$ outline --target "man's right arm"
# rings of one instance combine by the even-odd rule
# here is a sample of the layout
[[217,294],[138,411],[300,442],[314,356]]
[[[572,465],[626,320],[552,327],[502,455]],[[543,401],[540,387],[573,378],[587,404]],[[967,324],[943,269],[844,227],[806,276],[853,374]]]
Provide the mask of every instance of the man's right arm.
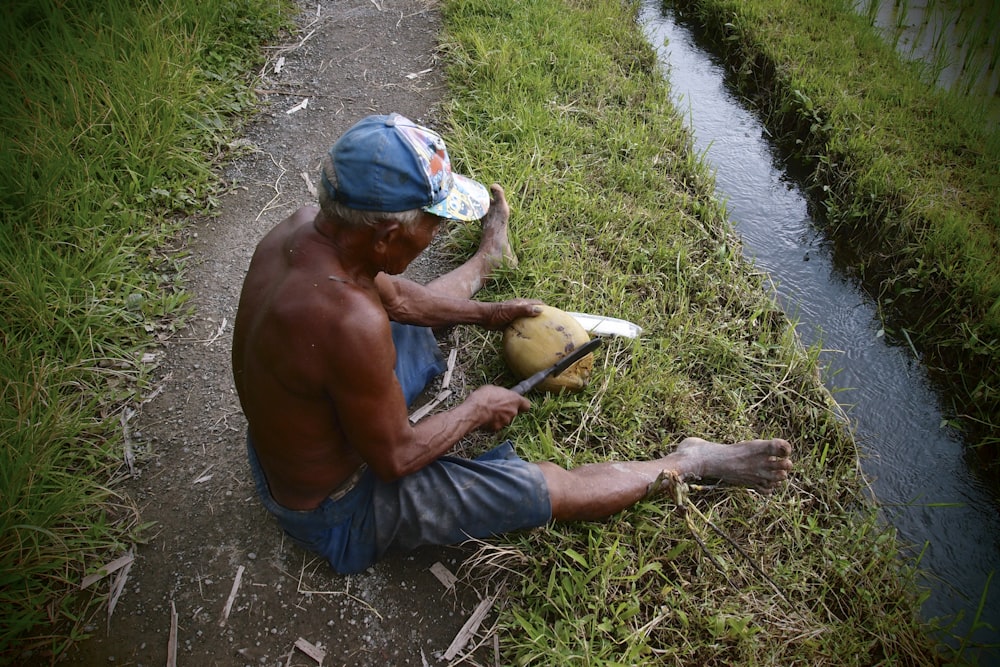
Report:
[[403,393],[394,372],[395,358],[389,322],[384,313],[368,304],[354,309],[352,318],[336,318],[333,328],[324,338],[327,355],[326,384],[346,446],[355,450],[381,479],[390,481],[414,472],[448,452],[461,438],[478,429],[498,430],[509,424],[516,415],[531,407],[527,399],[504,388],[493,386],[480,387],[455,408],[429,417],[414,425],[410,423]]

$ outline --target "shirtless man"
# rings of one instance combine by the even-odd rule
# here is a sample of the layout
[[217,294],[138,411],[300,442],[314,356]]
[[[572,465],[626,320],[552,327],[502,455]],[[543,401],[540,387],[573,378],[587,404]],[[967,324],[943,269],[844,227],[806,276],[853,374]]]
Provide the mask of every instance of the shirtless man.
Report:
[[[431,328],[466,323],[497,330],[517,318],[536,314],[538,302],[521,298],[492,304],[471,299],[502,261],[516,261],[506,236],[509,211],[502,189],[452,174],[445,146],[437,135],[397,114],[367,117],[348,130],[330,150],[322,165],[320,207],[303,207],[274,227],[258,245],[245,279],[235,325],[232,362],[236,387],[248,424],[248,455],[261,501],[297,543],[326,557],[336,571],[347,573],[365,570],[390,548],[410,549],[423,544],[448,544],[546,524],[550,520],[587,520],[607,517],[643,499],[662,470],[673,470],[684,479],[706,477],[769,492],[786,479],[791,466],[789,443],[779,439],[724,445],[688,438],[666,458],[650,461],[600,463],[567,470],[549,462],[529,463],[517,457],[509,440],[475,461],[446,455],[459,440],[476,429],[498,431],[531,406],[526,398],[499,386],[480,386],[456,406],[411,425],[407,406],[444,367]],[[473,257],[459,268],[423,286],[399,277],[449,220],[482,221],[482,243]]]

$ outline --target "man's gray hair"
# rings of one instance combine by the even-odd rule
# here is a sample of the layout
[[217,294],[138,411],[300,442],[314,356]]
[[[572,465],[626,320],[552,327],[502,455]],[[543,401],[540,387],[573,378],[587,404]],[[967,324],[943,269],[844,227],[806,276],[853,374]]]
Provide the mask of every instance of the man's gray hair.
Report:
[[[388,221],[395,221],[406,227],[416,224],[424,212],[421,208],[398,212],[363,211],[347,207],[334,199],[328,187],[321,181],[318,196],[318,202],[321,210],[328,219],[339,220],[343,224],[354,227],[375,226]],[[321,170],[321,179],[325,178],[334,189],[337,187],[337,177],[329,153],[324,158]]]

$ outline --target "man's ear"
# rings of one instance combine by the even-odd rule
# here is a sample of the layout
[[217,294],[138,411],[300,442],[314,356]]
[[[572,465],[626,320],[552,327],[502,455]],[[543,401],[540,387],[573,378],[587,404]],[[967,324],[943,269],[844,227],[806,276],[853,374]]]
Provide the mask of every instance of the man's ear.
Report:
[[399,222],[395,220],[388,220],[378,225],[374,230],[373,237],[374,243],[376,248],[382,250],[387,245],[393,241],[400,230],[401,226]]

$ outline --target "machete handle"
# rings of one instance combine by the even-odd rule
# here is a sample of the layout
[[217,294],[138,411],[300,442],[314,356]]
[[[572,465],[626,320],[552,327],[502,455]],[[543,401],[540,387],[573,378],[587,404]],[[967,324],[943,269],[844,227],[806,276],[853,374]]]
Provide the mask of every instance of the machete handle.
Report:
[[546,368],[521,381],[512,387],[510,390],[522,396],[539,384],[552,372],[552,368]]

